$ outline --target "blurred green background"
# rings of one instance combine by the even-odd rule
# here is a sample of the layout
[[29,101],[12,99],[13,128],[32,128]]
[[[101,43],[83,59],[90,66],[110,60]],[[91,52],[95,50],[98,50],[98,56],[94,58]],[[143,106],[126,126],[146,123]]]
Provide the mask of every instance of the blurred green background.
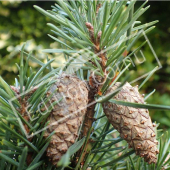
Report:
[[[38,58],[42,60],[46,58],[45,54],[41,53],[41,50],[45,48],[56,48],[57,44],[46,35],[51,31],[46,25],[47,22],[51,22],[50,20],[42,15],[33,8],[33,5],[37,5],[45,9],[51,9],[51,5],[54,5],[55,1],[1,1],[0,4],[0,74],[9,84],[13,84],[15,78],[17,74],[17,68],[15,64],[19,62],[19,51],[23,43],[27,41],[26,51],[33,51],[34,55]],[[150,93],[154,88],[157,91],[148,99],[147,103],[170,105],[170,18],[169,14],[170,8],[170,2],[166,1],[149,1],[148,4],[151,5],[150,9],[145,12],[143,16],[139,20],[143,23],[150,22],[155,20],[159,20],[159,23],[156,24],[156,28],[147,35],[162,65],[162,69],[158,70],[150,79],[141,90],[141,93]],[[141,64],[137,64],[135,68],[133,68],[135,71],[134,79],[153,69],[157,64],[157,62],[154,57],[148,45],[146,45],[142,50],[146,57],[146,61]],[[167,111],[161,111],[153,110],[149,112],[152,115],[152,119],[162,124],[160,127],[166,129],[170,130],[170,113]],[[143,42],[143,38],[136,43],[136,47]],[[136,8],[143,2],[138,1],[135,7]],[[37,64],[31,63],[36,68]]]

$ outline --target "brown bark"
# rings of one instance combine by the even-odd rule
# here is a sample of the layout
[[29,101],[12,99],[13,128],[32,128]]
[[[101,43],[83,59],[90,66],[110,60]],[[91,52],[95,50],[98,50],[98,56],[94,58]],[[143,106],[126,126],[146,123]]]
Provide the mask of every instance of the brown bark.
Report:
[[[96,81],[100,83],[105,81],[106,77],[106,75],[103,77],[97,75],[93,75],[93,73],[92,72],[89,78],[89,83],[90,89],[88,95],[88,105],[87,110],[84,121],[82,131],[82,137],[87,136],[88,132],[92,126],[94,120],[94,116],[95,112],[94,113],[95,105],[95,98],[94,100],[95,95],[100,94],[100,90],[102,86],[101,84],[96,83]],[[86,25],[89,31],[89,34],[94,45],[94,53],[98,55],[100,59],[101,59],[100,64],[104,73],[106,72],[106,62],[107,60],[105,55],[107,54],[105,53],[103,53],[101,48],[100,47],[100,40],[102,32],[100,31],[95,39],[94,34],[94,32],[93,27],[91,23],[86,23]],[[82,154],[81,164],[83,164],[83,161],[86,155],[88,146],[89,145],[89,141],[88,141],[86,146],[85,147],[83,155]],[[77,155],[77,157],[78,159],[82,151],[83,146],[80,150]]]
[[[87,136],[87,134],[89,130],[92,125],[94,118],[93,119],[94,115],[94,112],[95,104],[94,97],[95,93],[94,89],[91,88],[88,94],[89,95],[88,98],[88,105],[90,105],[87,109],[87,111],[85,117],[83,128],[82,136]],[[92,104],[90,103],[94,103]]]

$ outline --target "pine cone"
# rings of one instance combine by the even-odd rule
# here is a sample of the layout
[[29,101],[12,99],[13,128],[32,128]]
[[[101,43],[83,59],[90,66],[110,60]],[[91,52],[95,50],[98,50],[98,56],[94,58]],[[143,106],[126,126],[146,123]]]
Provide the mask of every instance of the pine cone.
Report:
[[[106,114],[110,122],[113,126],[119,132],[121,137],[127,141],[129,145],[129,147],[133,147],[137,155],[141,156],[139,157],[144,157],[144,160],[150,164],[151,163],[156,163],[157,159],[156,154],[160,153],[159,152],[157,148],[158,141],[157,141],[155,135],[156,137],[155,131],[153,127],[155,127],[155,124],[152,124],[151,119],[149,115],[149,111],[146,109],[142,109],[125,106],[119,105],[112,103],[108,102],[103,105],[105,114]],[[122,101],[137,103],[144,103],[144,99],[143,98],[138,91],[138,87],[133,87],[128,83],[126,83],[122,88],[118,94],[114,97],[114,99]],[[117,89],[118,86],[120,86],[120,83],[115,83],[115,85],[108,89],[106,93],[106,95]]]
[[[79,128],[83,120],[83,118],[86,112],[86,108],[88,101],[88,92],[87,88],[86,83],[82,81],[75,76],[69,75],[67,75],[63,73],[56,81],[51,87],[47,94],[47,98],[50,94],[54,93],[51,100],[52,102],[60,99],[63,98],[59,103],[55,105],[47,121],[50,121],[49,125],[51,125],[46,131],[44,136],[47,137],[54,131],[56,132],[52,137],[49,145],[47,149],[47,155],[52,163],[56,166],[58,161],[59,161],[63,154],[65,154],[68,149],[75,141],[77,139],[78,133]],[[61,123],[55,125],[58,121]],[[57,92],[55,90],[58,88]]]

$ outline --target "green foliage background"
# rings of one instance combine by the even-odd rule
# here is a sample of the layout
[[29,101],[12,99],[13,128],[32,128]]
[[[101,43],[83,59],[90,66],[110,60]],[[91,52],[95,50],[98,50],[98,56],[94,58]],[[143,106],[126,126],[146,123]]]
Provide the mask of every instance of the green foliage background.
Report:
[[[41,49],[48,48],[52,48],[58,46],[47,35],[50,31],[46,24],[49,20],[34,9],[32,5],[37,5],[45,9],[51,9],[51,5],[55,3],[54,1],[16,1],[12,2],[6,1],[1,1],[0,4],[0,74],[8,83],[12,84],[17,73],[17,71],[15,63],[19,63],[19,51],[23,43],[24,42],[28,42],[26,48],[27,52],[33,50],[33,52],[38,58],[42,60],[46,58],[45,54],[41,53]],[[148,103],[162,104],[166,105],[170,105],[170,38],[170,19],[169,15],[170,7],[170,2],[166,1],[151,1],[147,4],[151,5],[150,9],[140,18],[140,22],[144,23],[156,20],[160,22],[156,24],[156,28],[148,34],[148,37],[163,67],[163,68],[156,72],[149,81],[145,85],[142,89],[142,93],[150,93],[154,88],[157,91],[148,99]],[[157,64],[148,46],[145,46],[143,49],[145,56],[147,56],[147,60],[142,64],[138,65],[134,68],[135,72],[134,78],[139,76],[148,71],[152,70]],[[161,123],[161,127],[170,129],[170,114],[165,111],[158,112],[160,111],[153,111],[149,113],[151,113],[153,120]],[[137,47],[143,40],[141,39],[135,46]],[[136,7],[142,3],[141,1],[136,3]],[[33,63],[34,68],[36,69],[36,65]]]

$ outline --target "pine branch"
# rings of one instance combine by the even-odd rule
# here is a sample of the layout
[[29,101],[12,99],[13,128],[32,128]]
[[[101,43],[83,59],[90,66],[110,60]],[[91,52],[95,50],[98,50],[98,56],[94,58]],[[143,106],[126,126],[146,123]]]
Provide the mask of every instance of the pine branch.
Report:
[[[162,167],[168,168],[170,161],[168,157],[169,140],[167,136],[160,139],[160,152],[157,165],[149,165],[144,163],[143,159],[139,159],[133,154],[135,151],[139,154],[135,145],[134,150],[128,148],[125,141],[128,135],[121,132],[119,137],[117,131],[110,125],[109,120],[113,125],[117,120],[112,121],[112,117],[116,115],[123,106],[132,114],[131,108],[162,109],[166,109],[170,110],[169,106],[163,106],[140,103],[135,103],[115,99],[119,93],[119,96],[129,76],[122,77],[131,64],[126,65],[125,62],[130,62],[132,55],[143,47],[146,42],[142,43],[137,49],[131,51],[132,47],[143,34],[142,29],[146,34],[153,29],[153,26],[157,21],[152,22],[135,26],[138,22],[137,20],[149,7],[144,8],[145,1],[140,8],[134,11],[134,6],[137,1],[130,1],[127,5],[127,1],[84,1],[80,0],[76,1],[64,1],[57,2],[51,11],[46,11],[34,5],[37,10],[54,21],[55,25],[50,23],[46,24],[52,29],[52,35],[48,36],[60,44],[61,49],[45,49],[44,52],[53,53],[63,53],[66,61],[64,66],[56,69],[52,68],[51,64],[54,60],[47,59],[47,63],[45,64],[28,53],[24,52],[24,46],[22,47],[20,65],[17,65],[19,72],[19,80],[15,78],[16,86],[10,86],[0,77],[0,141],[4,146],[0,146],[0,162],[2,170],[12,167],[19,169],[57,169],[46,159],[45,152],[50,144],[56,144],[61,136],[50,141],[52,136],[57,133],[55,130],[47,135],[45,140],[42,139],[45,135],[45,130],[53,117],[50,117],[54,108],[63,98],[53,101],[49,108],[46,107],[53,94],[48,91],[55,81],[54,77],[64,71],[68,73],[75,72],[79,80],[87,81],[89,87],[88,96],[88,104],[87,111],[78,142],[69,139],[65,144],[69,142],[74,143],[66,152],[62,144],[60,149],[63,153],[63,157],[59,156],[61,158],[58,164],[58,169],[81,169],[86,170],[89,166],[93,169],[107,168],[116,169],[116,167],[120,169],[139,169],[142,164],[142,169],[157,169]],[[106,114],[106,109],[102,105],[103,103],[117,107],[116,113],[110,115]],[[28,75],[29,63],[30,60],[40,65],[41,67],[38,72],[33,72],[30,67],[30,75]],[[108,95],[106,95],[109,89],[111,89],[121,78],[120,89],[114,90]],[[148,76],[139,87],[143,86],[156,70],[156,67]],[[53,93],[60,94],[61,87],[57,87]],[[42,98],[44,99],[44,103],[38,108]],[[127,127],[127,122],[124,120],[124,126]],[[161,144],[164,139],[167,145]],[[57,164],[54,160],[58,159],[56,156],[52,163]],[[62,121],[54,125],[58,127]],[[24,62],[24,55],[26,55],[26,62]],[[153,92],[144,98],[147,99]],[[10,98],[16,98],[10,102]],[[64,131],[60,135],[66,135]],[[42,73],[48,70],[47,74]],[[150,136],[155,137],[155,133]],[[58,114],[54,116],[62,116]],[[154,162],[154,159],[149,162]],[[159,151],[153,150],[157,153]],[[30,137],[28,140],[27,135]],[[48,152],[48,155],[52,154]],[[43,131],[40,133],[36,132]]]
[[[19,80],[20,81],[16,80],[16,86],[9,86],[1,77],[0,87],[1,91],[0,95],[5,102],[0,102],[0,111],[1,115],[0,120],[0,125],[3,130],[1,133],[1,137],[0,141],[4,146],[0,146],[0,150],[6,149],[12,152],[7,153],[1,150],[1,158],[0,160],[2,164],[1,169],[3,170],[6,166],[6,168],[11,166],[18,167],[18,169],[25,169],[30,165],[29,169],[33,169],[33,167],[38,167],[44,163],[44,161],[39,161],[42,157],[48,145],[48,142],[46,142],[44,147],[39,145],[42,141],[42,136],[40,139],[38,135],[27,139],[26,134],[28,135],[32,134],[41,129],[40,124],[34,121],[29,120],[31,119],[36,115],[37,110],[36,108],[32,115],[28,115],[28,112],[31,112],[29,105],[31,103],[35,105],[36,101],[35,100],[39,101],[43,95],[42,91],[46,91],[46,89],[49,85],[49,81],[42,83],[43,76],[40,80],[40,76],[45,69],[49,67],[49,66],[52,61],[48,62],[47,64],[43,64],[42,68],[38,71],[35,77],[27,77],[29,59],[32,57],[33,60],[41,64],[41,62],[35,59],[31,56],[31,53],[27,55],[28,59],[24,63],[24,46],[21,51],[21,56],[22,54],[20,65],[19,67],[20,71],[20,75]],[[49,73],[43,77],[49,78],[54,75],[54,71],[53,73]],[[26,89],[26,84],[30,85]],[[31,85],[27,82],[32,82]],[[5,153],[7,156],[2,155]],[[41,120],[41,116],[39,115],[39,116]],[[20,89],[22,86],[22,90]]]

